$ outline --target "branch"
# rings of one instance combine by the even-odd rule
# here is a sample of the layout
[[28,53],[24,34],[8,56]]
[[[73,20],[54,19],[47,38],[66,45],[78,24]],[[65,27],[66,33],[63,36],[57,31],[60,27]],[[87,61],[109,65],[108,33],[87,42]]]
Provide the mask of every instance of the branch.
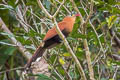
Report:
[[87,62],[89,70],[90,80],[95,80],[94,77],[94,73],[92,64],[90,56],[90,53],[87,41],[88,40],[84,39],[84,47],[85,49]]
[[93,13],[93,8],[94,4],[93,0],[91,0],[91,1],[90,5],[91,3],[90,7],[90,11],[89,16],[88,14],[86,21],[85,19],[85,24],[87,24],[87,23],[90,19]]
[[[64,9],[69,13],[67,14],[71,14],[71,12],[67,9],[65,5],[63,5]],[[57,0],[57,1],[60,5],[62,3]]]
[[117,46],[120,48],[120,40],[116,34],[115,34],[114,30],[111,29],[113,28],[109,29],[110,34],[113,38]]
[[[15,39],[15,37],[11,37],[10,40],[11,38],[12,43],[16,45],[16,47],[17,45],[19,50],[25,58],[30,59],[32,57],[31,53],[26,50],[22,44]],[[13,35],[11,31],[10,31],[0,17],[0,25],[1,29],[5,30],[3,31],[8,33],[12,35]]]
[[7,72],[19,70],[23,70],[25,68],[23,67],[17,67],[19,68],[15,68],[8,70],[2,71],[1,70],[0,75]]
[[81,75],[82,79],[83,80],[87,80],[83,69],[79,61],[72,50],[68,42],[65,37],[60,30],[58,26],[55,18],[54,17],[54,22],[56,26],[56,31],[62,40],[63,40],[64,44],[66,47],[68,51],[72,56],[72,57],[74,60],[79,71]]
[[52,17],[56,17],[56,16],[60,10],[63,5],[65,1],[66,0],[63,0],[59,7]]
[[109,56],[115,60],[120,61],[120,55],[116,54],[111,54],[107,55]]
[[40,7],[51,20],[52,18],[52,17],[45,8],[42,4],[41,0],[37,0],[38,4]]
[[65,1],[66,0],[63,0],[63,1],[57,10],[52,17],[51,13],[50,15],[49,13],[42,4],[41,0],[37,0],[38,4],[40,7],[50,19],[52,19],[57,16],[57,15]]
[[117,76],[118,69],[120,68],[119,66],[116,66],[116,68],[112,79],[115,80]]
[[73,7],[76,11],[76,12],[80,14],[80,18],[82,25],[84,23],[84,19],[81,14],[74,1],[75,0],[70,0],[73,6]]

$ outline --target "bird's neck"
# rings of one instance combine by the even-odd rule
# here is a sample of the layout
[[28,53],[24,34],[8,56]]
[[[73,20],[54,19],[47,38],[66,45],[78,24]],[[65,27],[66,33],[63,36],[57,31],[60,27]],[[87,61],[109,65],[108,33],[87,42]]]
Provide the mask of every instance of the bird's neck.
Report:
[[74,22],[70,21],[68,22],[67,23],[68,26],[66,26],[66,29],[68,33],[72,32],[74,24]]

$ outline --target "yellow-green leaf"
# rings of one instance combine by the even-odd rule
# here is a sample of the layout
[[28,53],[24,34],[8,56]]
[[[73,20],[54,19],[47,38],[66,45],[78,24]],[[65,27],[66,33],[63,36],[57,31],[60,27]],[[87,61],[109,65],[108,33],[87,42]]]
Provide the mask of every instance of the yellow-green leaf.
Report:
[[59,58],[59,60],[60,64],[64,65],[65,63],[65,61],[61,58]]
[[68,53],[64,53],[63,56],[68,57],[72,56]]
[[82,48],[78,48],[78,51],[83,51]]
[[108,24],[109,30],[111,28],[117,19],[117,16],[113,15],[108,18],[106,18],[106,20]]
[[111,65],[110,61],[107,61],[107,65],[110,66],[111,66]]
[[113,79],[108,79],[111,80],[115,80]]

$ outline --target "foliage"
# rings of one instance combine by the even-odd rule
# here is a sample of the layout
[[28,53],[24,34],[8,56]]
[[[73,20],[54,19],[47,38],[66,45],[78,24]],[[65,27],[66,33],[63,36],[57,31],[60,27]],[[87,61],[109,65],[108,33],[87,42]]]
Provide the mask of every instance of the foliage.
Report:
[[[116,59],[116,57],[114,58],[113,54],[116,55],[120,56],[120,46],[118,46],[114,40],[114,37],[109,33],[110,29],[114,31],[115,33],[114,35],[120,38],[120,4],[119,0],[93,0],[94,2],[94,11],[90,19],[91,22],[95,29],[95,31],[93,28],[89,22],[90,21],[87,22],[86,31],[86,35],[81,33],[81,23],[80,18],[77,18],[74,27],[73,31],[67,39],[69,42],[72,49],[77,57],[81,63],[87,78],[89,80],[89,71],[87,65],[85,54],[85,50],[83,46],[83,39],[87,39],[89,47],[89,49],[91,53],[91,58],[94,71],[94,75],[96,80],[119,80],[120,78],[120,59]],[[34,53],[35,49],[39,46],[46,33],[49,29],[53,27],[54,24],[51,19],[50,19],[46,16],[44,12],[38,5],[38,4],[37,0],[0,0],[0,17],[4,22],[8,28],[13,34],[14,35],[11,35],[6,32],[3,31],[5,30],[0,29],[0,72],[7,70],[10,70],[14,68],[24,66],[26,62],[26,58],[21,54],[21,50],[20,52],[17,45],[12,42],[10,38],[13,37],[23,45],[29,52]],[[70,80],[69,77],[73,80],[80,80],[80,75],[75,64],[74,60],[73,60],[63,44],[62,44],[48,51],[51,54],[47,54],[47,56],[46,60],[50,66],[49,70],[51,74],[50,78],[45,76],[46,75],[38,74],[38,79],[36,80],[59,80],[63,79],[66,80]],[[64,6],[65,7],[62,7],[57,15],[57,20],[58,22],[62,20],[65,16],[71,15],[77,13],[71,3],[70,0],[66,0]],[[74,1],[82,15],[85,20],[90,11],[90,0],[74,0]],[[53,15],[56,11],[62,1],[63,0],[41,0],[44,6],[51,15]],[[19,69],[15,71],[12,71],[0,74],[0,80],[4,80],[8,79],[13,80],[22,80],[22,77]],[[101,47],[102,45],[103,49],[102,51]],[[97,33],[98,35],[95,34]],[[67,76],[69,75],[70,77]]]

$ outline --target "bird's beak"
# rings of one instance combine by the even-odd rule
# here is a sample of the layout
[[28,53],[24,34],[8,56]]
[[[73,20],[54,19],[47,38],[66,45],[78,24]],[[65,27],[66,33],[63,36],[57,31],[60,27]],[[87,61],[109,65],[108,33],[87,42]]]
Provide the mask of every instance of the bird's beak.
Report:
[[75,14],[75,16],[80,16],[79,12],[78,14]]
[[76,17],[81,15],[80,14],[73,14],[72,17]]

